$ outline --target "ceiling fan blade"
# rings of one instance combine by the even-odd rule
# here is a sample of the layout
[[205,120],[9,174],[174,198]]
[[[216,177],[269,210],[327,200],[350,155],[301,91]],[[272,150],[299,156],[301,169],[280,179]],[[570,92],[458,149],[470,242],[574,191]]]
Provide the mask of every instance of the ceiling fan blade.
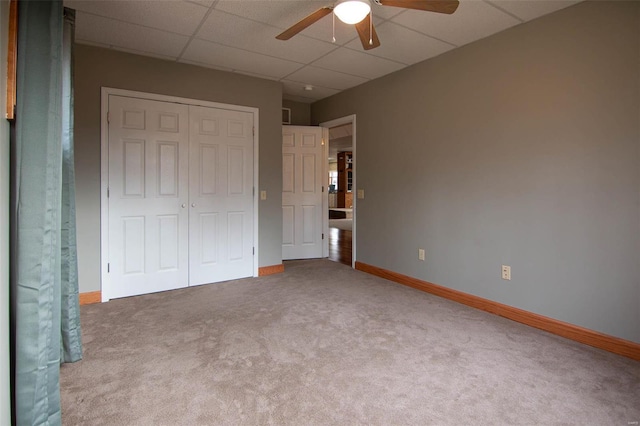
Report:
[[277,36],[276,35],[276,39],[283,40],[287,40],[305,29],[325,16],[332,12],[332,7],[324,7],[314,12],[292,26]]
[[[363,20],[355,25],[357,31],[362,44],[365,50],[370,50],[380,46],[380,42],[374,27],[372,24],[370,27],[371,12]],[[371,39],[369,32],[371,27],[372,33]],[[373,42],[370,45],[370,39]]]
[[454,13],[457,9],[459,5],[459,0],[380,0],[379,3],[384,6],[390,6],[426,11],[448,14]]

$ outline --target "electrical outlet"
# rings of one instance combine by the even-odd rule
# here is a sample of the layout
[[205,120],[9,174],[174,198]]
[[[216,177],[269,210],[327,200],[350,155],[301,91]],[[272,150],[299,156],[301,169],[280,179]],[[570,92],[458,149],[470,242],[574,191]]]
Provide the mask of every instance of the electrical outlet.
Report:
[[502,265],[502,279],[505,280],[511,280],[511,267],[506,265]]
[[426,260],[425,259],[425,250],[423,249],[419,249],[418,252],[418,259],[422,261]]

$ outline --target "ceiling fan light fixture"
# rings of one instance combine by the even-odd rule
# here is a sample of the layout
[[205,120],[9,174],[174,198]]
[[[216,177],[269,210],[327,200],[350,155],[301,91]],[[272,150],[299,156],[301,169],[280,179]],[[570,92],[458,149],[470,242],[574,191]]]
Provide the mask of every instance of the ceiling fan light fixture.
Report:
[[356,24],[362,21],[371,11],[371,7],[368,0],[339,0],[333,10],[336,16],[343,22],[347,24]]

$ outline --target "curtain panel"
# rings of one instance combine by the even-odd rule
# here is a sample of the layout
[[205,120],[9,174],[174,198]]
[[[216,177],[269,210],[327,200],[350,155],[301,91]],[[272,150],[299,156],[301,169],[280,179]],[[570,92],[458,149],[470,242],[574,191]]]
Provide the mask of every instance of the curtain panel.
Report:
[[12,314],[15,337],[14,360],[15,369],[14,378],[15,420],[18,425],[59,425],[61,421],[59,381],[60,363],[81,359],[75,231],[75,202],[73,166],[73,105],[72,72],[73,12],[64,18],[62,0],[48,1],[19,1],[17,107],[15,126],[15,160],[13,169],[15,198],[14,213],[15,257],[12,273]]
[[74,61],[73,53],[75,26],[75,9],[64,8],[62,79],[62,177],[61,236],[61,343],[61,362],[76,362],[82,358],[82,349],[79,311],[79,296],[76,233],[74,144],[74,124],[73,65]]

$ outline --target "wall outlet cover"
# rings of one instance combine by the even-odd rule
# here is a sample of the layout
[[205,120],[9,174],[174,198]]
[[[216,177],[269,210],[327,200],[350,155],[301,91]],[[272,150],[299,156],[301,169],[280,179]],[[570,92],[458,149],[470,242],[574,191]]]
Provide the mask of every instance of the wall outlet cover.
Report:
[[511,280],[511,267],[506,265],[502,265],[502,279],[505,280]]

